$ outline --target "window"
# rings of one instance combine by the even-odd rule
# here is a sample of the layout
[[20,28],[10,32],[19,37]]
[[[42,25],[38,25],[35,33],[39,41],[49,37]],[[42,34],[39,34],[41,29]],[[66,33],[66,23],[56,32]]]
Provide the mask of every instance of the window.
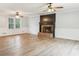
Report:
[[13,18],[9,18],[9,29],[14,29],[14,22]]
[[15,26],[16,28],[20,28],[20,19],[19,18],[15,20]]
[[20,27],[20,18],[9,18],[9,29],[21,28]]

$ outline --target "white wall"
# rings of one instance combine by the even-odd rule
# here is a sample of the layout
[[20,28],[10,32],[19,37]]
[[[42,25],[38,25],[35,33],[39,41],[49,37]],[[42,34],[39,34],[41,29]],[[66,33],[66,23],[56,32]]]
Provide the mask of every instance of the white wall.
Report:
[[33,16],[29,16],[28,23],[29,23],[29,27],[28,30],[29,28],[29,33],[37,35],[39,31],[39,26],[40,16],[38,15],[31,15]]
[[64,13],[66,12],[62,13],[57,13],[56,16],[56,31],[55,29],[56,33],[56,37],[63,38],[71,39],[75,40],[79,40],[79,11],[75,11],[71,12],[68,12]]
[[28,17],[25,17],[21,19],[21,28],[17,29],[16,28],[14,29],[9,29],[8,26],[8,20],[9,16],[4,16],[0,15],[0,36],[3,36],[16,34],[25,33],[29,33],[28,26]]
[[0,36],[3,36],[16,34],[29,33],[37,35],[39,31],[39,24],[40,16],[38,15],[32,15],[24,17],[21,19],[21,28],[19,29],[14,28],[16,29],[9,29],[8,26],[8,17],[10,16],[2,16],[1,14],[0,21]]

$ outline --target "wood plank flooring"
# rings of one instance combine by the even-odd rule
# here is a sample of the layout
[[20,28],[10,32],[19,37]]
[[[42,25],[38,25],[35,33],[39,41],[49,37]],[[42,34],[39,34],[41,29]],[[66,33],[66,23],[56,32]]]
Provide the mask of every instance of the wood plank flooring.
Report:
[[68,40],[62,39],[52,39],[54,38],[50,39],[44,39],[40,38],[40,39],[36,36],[28,34],[23,34],[21,35],[16,35],[12,36],[0,37],[0,56],[79,56],[79,41]]

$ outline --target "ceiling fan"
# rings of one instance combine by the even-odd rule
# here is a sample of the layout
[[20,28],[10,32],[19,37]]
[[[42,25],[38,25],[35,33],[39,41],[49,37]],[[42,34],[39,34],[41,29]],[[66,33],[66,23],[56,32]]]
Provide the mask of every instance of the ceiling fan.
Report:
[[21,17],[22,19],[23,16],[19,13],[21,12],[16,12],[15,16],[16,18],[20,18]]
[[61,6],[54,6],[54,4],[53,3],[49,3],[46,5],[46,9],[45,7],[43,11],[52,12],[54,12],[58,10],[56,9],[61,9],[65,7]]

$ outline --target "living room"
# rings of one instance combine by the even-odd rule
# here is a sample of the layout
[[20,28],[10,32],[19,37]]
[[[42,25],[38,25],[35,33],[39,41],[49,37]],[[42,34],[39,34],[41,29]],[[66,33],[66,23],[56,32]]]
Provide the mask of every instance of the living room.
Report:
[[24,56],[22,55],[29,56],[27,55],[32,56],[73,56],[71,55],[75,56],[77,56],[79,55],[78,51],[79,52],[78,48],[79,42],[79,29],[78,31],[79,25],[79,3],[0,3],[0,34],[0,55],[5,56]]

